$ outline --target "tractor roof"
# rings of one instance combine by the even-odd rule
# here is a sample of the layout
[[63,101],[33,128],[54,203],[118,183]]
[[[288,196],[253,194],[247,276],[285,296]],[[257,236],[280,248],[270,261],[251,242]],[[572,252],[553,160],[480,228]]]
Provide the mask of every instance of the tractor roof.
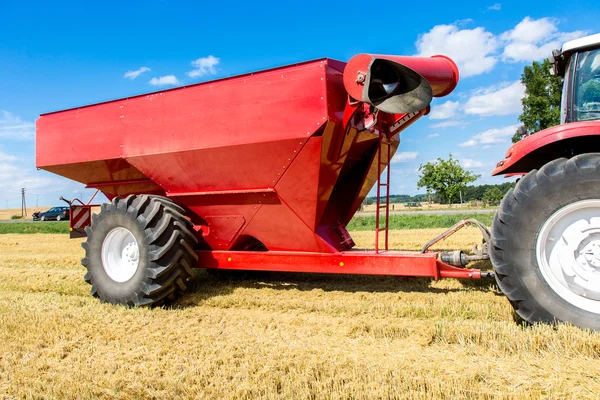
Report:
[[577,51],[600,47],[600,33],[576,39],[570,41],[565,43],[562,47],[561,51],[563,55],[569,55]]

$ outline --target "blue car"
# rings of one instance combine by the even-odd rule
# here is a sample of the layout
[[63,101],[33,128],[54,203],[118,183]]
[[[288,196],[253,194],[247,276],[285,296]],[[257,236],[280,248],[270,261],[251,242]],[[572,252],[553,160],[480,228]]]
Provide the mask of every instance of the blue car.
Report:
[[62,220],[69,220],[70,212],[70,207],[54,207],[44,212],[37,212],[32,215],[34,220],[46,221],[51,220],[61,221]]

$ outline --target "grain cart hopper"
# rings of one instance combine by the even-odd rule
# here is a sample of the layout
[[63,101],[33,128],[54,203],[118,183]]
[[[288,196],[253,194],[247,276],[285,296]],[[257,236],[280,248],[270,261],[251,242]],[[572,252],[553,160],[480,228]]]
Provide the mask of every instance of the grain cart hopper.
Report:
[[492,174],[523,175],[514,189],[507,193],[493,221],[491,255],[498,284],[520,316],[528,322],[546,322],[563,321],[582,327],[600,329],[600,33],[565,43],[561,50],[555,50],[550,58],[556,74],[564,77],[561,111],[561,124],[526,137],[511,147]]
[[[383,173],[400,144],[399,133],[428,112],[432,97],[450,94],[458,83],[458,70],[453,61],[443,55],[426,58],[360,54],[346,63],[325,59],[46,114],[37,121],[37,167],[99,189],[112,201],[88,222],[90,210],[73,207],[72,235],[86,234],[84,265],[92,294],[107,302],[135,305],[159,304],[183,291],[194,267],[202,268],[412,276],[439,278],[481,278],[481,271],[463,268],[469,260],[485,258],[484,252],[468,256],[457,251],[441,254],[427,251],[431,243],[420,252],[387,251],[389,168]],[[375,184],[378,190],[376,243],[373,251],[352,250],[354,243],[345,227]]]

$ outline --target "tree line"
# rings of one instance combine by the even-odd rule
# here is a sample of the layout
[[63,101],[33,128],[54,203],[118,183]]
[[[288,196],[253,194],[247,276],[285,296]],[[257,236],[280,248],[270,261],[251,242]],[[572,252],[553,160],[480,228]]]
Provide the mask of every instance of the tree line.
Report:
[[[515,186],[516,182],[506,182],[501,184],[489,185],[488,184],[467,186],[463,193],[463,202],[481,201],[494,205],[498,204],[507,192]],[[404,194],[390,195],[390,203],[398,204],[399,203],[421,203],[426,204],[428,197],[426,193],[413,195]],[[441,194],[433,193],[430,197],[431,201],[437,203],[447,203],[447,201]],[[366,205],[374,204],[376,200],[376,196],[372,196],[366,198],[363,204]],[[452,204],[461,204],[458,196]]]

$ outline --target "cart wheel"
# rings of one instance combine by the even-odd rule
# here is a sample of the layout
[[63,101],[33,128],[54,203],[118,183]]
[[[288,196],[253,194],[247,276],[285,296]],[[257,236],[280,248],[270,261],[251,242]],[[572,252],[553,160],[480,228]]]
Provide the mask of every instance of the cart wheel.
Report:
[[156,305],[175,298],[186,289],[186,283],[193,274],[192,269],[196,264],[198,258],[193,249],[197,242],[191,223],[184,215],[185,210],[165,197],[144,195],[131,195],[124,199],[116,198],[109,204],[103,204],[100,214],[92,216],[91,227],[86,227],[87,241],[81,244],[86,253],[81,262],[88,269],[84,280],[92,285],[91,293],[105,302],[133,306]]
[[558,159],[548,163],[539,170],[532,171],[519,181],[515,188],[506,194],[492,223],[491,258],[499,287],[506,294],[518,315],[527,322],[566,322],[583,328],[600,329],[600,192],[600,153],[590,153],[567,159]]

